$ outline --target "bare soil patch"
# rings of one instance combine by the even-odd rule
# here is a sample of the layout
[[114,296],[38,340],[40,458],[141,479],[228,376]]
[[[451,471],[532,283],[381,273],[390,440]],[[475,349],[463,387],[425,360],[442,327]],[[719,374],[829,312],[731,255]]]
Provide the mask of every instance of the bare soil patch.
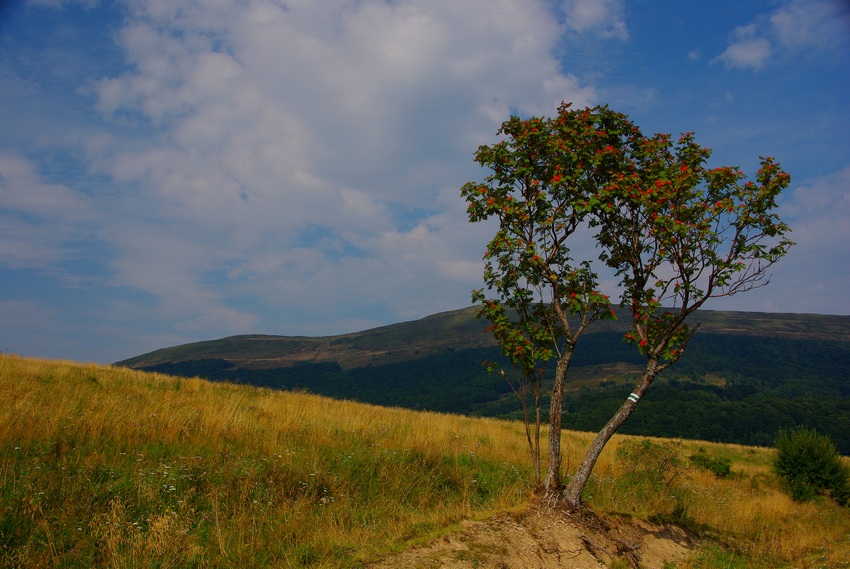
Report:
[[634,567],[661,568],[666,563],[678,563],[688,556],[696,545],[695,540],[679,527],[626,517],[597,514],[590,511],[572,513],[559,506],[552,507],[542,502],[537,502],[524,511],[512,514],[502,513],[484,521],[464,521],[459,530],[421,546],[416,546],[371,565],[373,569],[408,567],[428,569],[488,569],[553,568],[590,569],[606,568],[616,559]]

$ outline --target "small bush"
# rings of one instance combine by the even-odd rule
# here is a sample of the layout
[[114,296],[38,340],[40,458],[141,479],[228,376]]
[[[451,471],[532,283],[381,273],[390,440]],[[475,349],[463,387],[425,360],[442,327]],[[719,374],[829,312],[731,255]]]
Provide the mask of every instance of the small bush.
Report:
[[793,429],[783,429],[778,432],[775,444],[777,452],[774,461],[775,472],[782,478],[793,499],[797,501],[808,501],[820,494],[829,494],[840,504],[847,505],[850,498],[850,470],[842,463],[841,458],[833,442],[828,436],[820,434],[815,430],[800,426]]
[[616,455],[625,473],[626,478],[632,478],[648,482],[657,490],[669,488],[675,479],[684,472],[685,466],[680,456],[682,444],[678,442],[668,441],[661,443],[655,443],[647,439],[639,441],[625,441],[619,445]]
[[690,456],[689,460],[701,469],[711,472],[719,478],[727,478],[731,473],[731,459],[727,458],[709,456],[704,448],[700,448],[696,454]]

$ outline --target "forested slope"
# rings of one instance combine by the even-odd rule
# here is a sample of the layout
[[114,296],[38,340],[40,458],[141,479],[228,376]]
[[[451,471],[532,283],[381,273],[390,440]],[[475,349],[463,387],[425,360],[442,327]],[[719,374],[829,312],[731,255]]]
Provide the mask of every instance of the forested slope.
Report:
[[[850,317],[838,316],[768,314],[706,311],[697,314],[703,323],[682,360],[661,376],[623,429],[627,433],[762,445],[770,445],[778,428],[803,423],[831,435],[843,454],[850,454],[850,326]],[[521,418],[520,405],[501,376],[487,374],[481,362],[501,357],[471,308],[355,334],[322,338],[259,336],[242,336],[169,348],[118,363],[141,369],[284,389],[306,390],[324,395],[385,405],[473,415]],[[583,338],[577,349],[568,390],[564,427],[582,430],[598,430],[627,395],[639,370],[640,356],[622,340],[623,321],[599,325]]]

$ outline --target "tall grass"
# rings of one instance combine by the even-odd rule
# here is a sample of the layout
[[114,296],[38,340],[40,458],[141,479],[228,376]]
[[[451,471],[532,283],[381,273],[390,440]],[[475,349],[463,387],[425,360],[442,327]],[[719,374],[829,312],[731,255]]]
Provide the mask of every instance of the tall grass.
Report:
[[[680,458],[700,453],[732,460],[732,474],[720,479],[711,472],[683,464],[680,474],[667,486],[655,486],[646,480],[636,480],[623,475],[623,467],[613,460],[597,469],[587,492],[588,502],[598,510],[672,522],[687,527],[707,538],[706,545],[684,568],[739,567],[786,567],[791,561],[794,567],[850,567],[850,510],[826,499],[811,503],[796,503],[786,494],[771,468],[772,450],[742,446],[681,440]],[[652,439],[658,444],[665,444],[662,439]],[[622,443],[630,438],[622,437],[616,441]]]
[[296,393],[286,393],[91,366],[4,357],[0,361],[0,458],[0,564],[23,567],[108,565],[120,567],[143,566],[155,558],[160,566],[351,566],[377,552],[397,548],[414,537],[435,532],[458,520],[521,505],[530,488],[517,424],[373,407]]
[[[530,461],[522,428],[518,423],[376,407],[300,393],[281,392],[145,373],[125,369],[1,356],[0,365],[0,566],[27,567],[357,567],[373,558],[437,534],[459,521],[523,507],[532,495]],[[719,540],[698,551],[688,567],[723,567],[729,557],[773,567],[800,558],[825,566],[838,565],[850,555],[850,514],[828,503],[796,504],[785,497],[770,469],[770,454],[767,450],[699,443],[710,453],[732,457],[734,477],[721,480],[692,468],[665,492],[648,491],[623,475],[615,446],[629,437],[616,437],[599,462],[586,496],[598,511],[670,519],[690,525]],[[590,434],[565,433],[565,470],[571,471],[586,447]],[[695,451],[697,443],[685,443],[683,452]]]

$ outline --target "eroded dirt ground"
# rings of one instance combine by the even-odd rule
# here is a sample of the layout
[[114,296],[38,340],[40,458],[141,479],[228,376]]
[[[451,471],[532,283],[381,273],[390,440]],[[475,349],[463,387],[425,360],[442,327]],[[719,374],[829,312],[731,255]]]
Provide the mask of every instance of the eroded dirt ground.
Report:
[[490,568],[497,569],[546,569],[555,568],[588,569],[607,568],[616,558],[634,567],[662,568],[666,562],[675,564],[687,557],[696,543],[680,528],[633,519],[589,513],[571,514],[562,508],[549,506],[541,502],[520,513],[499,515],[484,521],[464,521],[459,530],[425,545],[414,547],[372,565],[373,569],[407,568],[440,569]]

